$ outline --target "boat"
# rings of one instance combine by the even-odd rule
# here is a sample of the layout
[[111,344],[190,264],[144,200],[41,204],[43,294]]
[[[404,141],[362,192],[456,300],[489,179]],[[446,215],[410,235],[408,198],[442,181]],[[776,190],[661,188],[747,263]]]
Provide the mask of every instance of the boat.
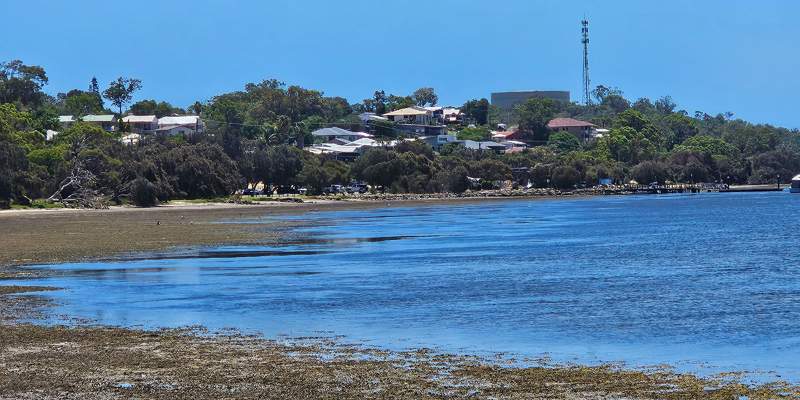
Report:
[[792,178],[790,190],[791,193],[800,193],[800,174],[799,174]]

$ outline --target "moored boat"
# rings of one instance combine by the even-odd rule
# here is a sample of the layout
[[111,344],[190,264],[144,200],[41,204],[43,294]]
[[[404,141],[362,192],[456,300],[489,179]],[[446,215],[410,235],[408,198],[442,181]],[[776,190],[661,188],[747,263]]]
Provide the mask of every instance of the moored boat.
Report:
[[792,178],[790,190],[791,193],[800,193],[800,174],[799,174]]

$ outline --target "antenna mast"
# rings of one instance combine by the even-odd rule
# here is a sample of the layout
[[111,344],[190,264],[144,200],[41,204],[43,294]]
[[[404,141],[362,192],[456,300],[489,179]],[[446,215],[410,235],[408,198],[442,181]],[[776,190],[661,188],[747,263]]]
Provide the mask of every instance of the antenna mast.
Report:
[[584,18],[581,22],[582,28],[583,59],[583,98],[584,104],[588,106],[592,104],[590,94],[590,84],[589,71],[588,50],[589,38],[588,31],[588,23],[589,25],[588,19]]

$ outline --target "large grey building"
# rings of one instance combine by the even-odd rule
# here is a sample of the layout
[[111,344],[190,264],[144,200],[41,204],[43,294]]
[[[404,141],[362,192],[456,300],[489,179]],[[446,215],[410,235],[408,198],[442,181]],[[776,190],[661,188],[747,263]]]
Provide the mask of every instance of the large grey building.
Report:
[[570,103],[570,91],[514,91],[512,92],[497,92],[491,93],[491,104],[502,109],[512,109],[517,105],[526,101],[531,98],[546,98],[561,102]]
[[511,122],[512,112],[515,106],[520,104],[532,98],[546,98],[561,102],[570,103],[570,91],[515,91],[513,92],[497,92],[491,93],[491,104],[499,108],[501,112],[501,118],[506,122]]

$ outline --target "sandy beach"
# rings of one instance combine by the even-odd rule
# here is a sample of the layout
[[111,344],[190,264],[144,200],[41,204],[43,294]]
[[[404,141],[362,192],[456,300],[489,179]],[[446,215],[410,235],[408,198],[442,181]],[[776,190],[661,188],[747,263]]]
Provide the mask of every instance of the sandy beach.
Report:
[[[444,354],[428,350],[393,352],[357,346],[346,346],[326,338],[308,338],[280,342],[259,337],[246,337],[233,332],[207,332],[201,327],[191,329],[148,331],[91,325],[91,320],[68,327],[35,325],[18,322],[19,318],[36,318],[47,312],[48,304],[34,292],[58,288],[11,286],[0,287],[0,399],[151,398],[155,399],[280,398],[389,398],[406,399],[429,398],[549,398],[732,399],[747,395],[749,399],[797,398],[800,388],[780,383],[753,386],[739,383],[736,373],[707,379],[674,372],[667,366],[637,371],[620,366],[553,365],[544,360],[520,360],[522,365],[500,356],[491,359]],[[320,201],[313,203],[271,203],[256,205],[223,204],[170,206],[149,209],[117,208],[106,210],[18,210],[0,212],[0,279],[21,278],[34,274],[21,265],[122,257],[131,254],[219,244],[263,244],[287,239],[299,221],[270,224],[238,224],[238,220],[317,211],[384,207],[399,204],[375,201],[367,202]],[[401,204],[452,204],[429,200]]]

